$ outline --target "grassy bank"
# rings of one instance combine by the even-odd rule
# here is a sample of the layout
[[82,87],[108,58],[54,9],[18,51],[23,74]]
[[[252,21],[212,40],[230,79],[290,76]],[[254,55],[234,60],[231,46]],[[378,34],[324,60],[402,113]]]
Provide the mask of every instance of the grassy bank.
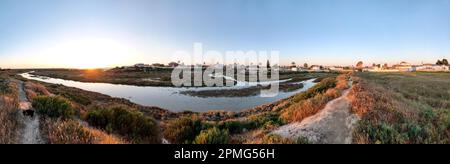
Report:
[[18,143],[18,135],[19,129],[24,125],[20,122],[18,118],[20,113],[17,109],[18,105],[18,95],[15,84],[8,80],[8,78],[2,74],[0,74],[0,143],[5,144]]
[[[31,100],[36,112],[41,116],[40,125],[41,134],[46,143],[57,144],[109,144],[132,143],[160,143],[159,127],[153,116],[163,119],[170,117],[170,112],[156,107],[147,107],[138,105],[124,99],[114,98],[98,93],[86,91],[80,89],[30,80],[25,79],[15,76],[25,82],[24,88],[28,98]],[[122,110],[113,114],[103,112],[115,110],[119,106]],[[100,126],[99,122],[106,122],[105,126]],[[100,113],[97,111],[105,111]]]
[[418,73],[359,73],[355,79],[355,85],[349,96],[352,99],[353,111],[362,117],[354,133],[354,143],[372,143],[393,143],[397,144],[420,143],[450,143],[450,73]]
[[[299,121],[320,111],[327,102],[339,96],[344,89],[348,88],[347,81],[347,75],[342,75],[338,77],[325,78],[314,87],[305,92],[298,94],[286,99],[267,105],[263,105],[259,108],[251,109],[237,113],[230,112],[226,113],[215,112],[221,115],[213,118],[223,118],[221,119],[205,119],[204,113],[192,113],[183,117],[169,121],[163,122],[162,126],[164,130],[164,136],[172,143],[197,143],[198,138],[203,140],[211,137],[207,135],[215,135],[219,138],[220,143],[251,143],[255,144],[268,143],[310,143],[302,137],[294,141],[270,134],[271,131],[282,125],[295,121]],[[225,138],[229,134],[232,138]]]

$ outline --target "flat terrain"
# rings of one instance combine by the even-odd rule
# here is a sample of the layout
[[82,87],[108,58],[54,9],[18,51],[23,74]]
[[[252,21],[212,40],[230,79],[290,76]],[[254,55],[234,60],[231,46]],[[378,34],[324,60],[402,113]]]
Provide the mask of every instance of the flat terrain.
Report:
[[92,70],[86,69],[41,69],[37,70],[32,70],[35,72],[31,74],[37,75],[76,81],[87,82],[109,83],[116,84],[124,84],[142,86],[173,86],[170,79],[172,69],[162,69],[145,72],[143,71],[132,71],[110,70],[96,69]]
[[[2,125],[0,143],[20,143],[23,138],[22,130],[29,126],[22,120],[16,107],[20,107],[18,83],[11,83],[15,78],[24,82],[24,89],[28,97],[58,95],[68,100],[73,108],[77,110],[77,119],[84,119],[87,113],[100,109],[112,109],[118,106],[136,110],[144,115],[156,119],[158,126],[162,131],[160,135],[165,137],[170,143],[209,143],[201,139],[203,135],[218,135],[225,138],[221,143],[344,143],[381,144],[450,143],[450,73],[427,73],[423,72],[393,73],[357,73],[338,76],[332,73],[286,73],[279,76],[284,79],[292,79],[286,84],[292,84],[306,79],[319,78],[317,85],[307,91],[270,104],[266,104],[240,112],[212,111],[199,113],[195,112],[185,112],[175,113],[156,107],[147,107],[132,103],[128,100],[115,98],[105,95],[75,88],[24,79],[13,75],[26,70],[14,70],[1,73],[0,98],[0,121]],[[46,138],[61,126],[73,127],[69,122],[61,122],[55,119],[51,125],[47,125],[41,133]],[[115,143],[123,141],[130,142],[129,136],[117,133],[107,133],[119,137],[109,143]],[[55,142],[53,138],[52,143],[85,143],[93,141],[78,140],[69,142],[64,140]],[[241,90],[227,93],[232,95],[253,93],[252,89],[245,93]],[[60,132],[62,139],[75,135],[75,133]],[[349,75],[353,81],[353,85],[349,85],[348,80]],[[65,70],[57,76],[65,75]],[[133,77],[130,75],[131,79],[142,76]],[[102,136],[108,136],[102,132]]]
[[406,73],[357,73],[355,82],[356,84],[350,94],[350,98],[352,102],[353,112],[363,117],[355,131],[354,143],[361,143],[450,143],[450,73],[404,72]]
[[[316,79],[315,82],[318,82],[323,79],[329,77],[334,77],[338,75],[334,73],[315,73],[293,72],[284,72],[280,74],[280,80],[289,80],[284,82],[279,83],[279,92],[291,92],[303,88],[303,84],[299,82],[311,79]],[[199,97],[238,97],[255,96],[259,94],[262,89],[267,89],[271,86],[263,86],[259,85],[255,86],[241,89],[228,89],[224,90],[224,89],[211,90],[189,91],[185,91],[179,92],[182,94]]]
[[[135,70],[109,69],[110,70],[96,69],[91,70],[89,69],[48,69],[26,70],[21,71],[35,71],[31,74],[55,78],[85,82],[94,82],[103,83],[122,84],[142,86],[173,86],[171,79],[172,68],[160,68],[162,69],[157,69],[145,71]],[[302,81],[313,78],[329,76],[331,74],[336,74],[334,73],[321,73],[287,72],[280,72],[279,77],[280,80],[289,79],[291,80],[287,82],[297,82]],[[247,78],[248,81],[248,75]]]

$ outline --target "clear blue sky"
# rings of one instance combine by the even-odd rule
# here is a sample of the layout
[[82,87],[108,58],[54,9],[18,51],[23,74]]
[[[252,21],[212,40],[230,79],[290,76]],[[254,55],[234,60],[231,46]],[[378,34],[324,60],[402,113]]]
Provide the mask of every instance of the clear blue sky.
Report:
[[[351,65],[360,60],[370,63],[394,63],[405,61],[417,64],[424,62],[434,62],[439,58],[446,57],[450,58],[450,0],[0,0],[0,67],[58,67],[95,66],[95,64],[73,65],[74,61],[98,62],[102,64],[130,64],[141,61],[147,63],[168,62],[170,54],[177,50],[191,50],[194,42],[203,42],[205,49],[220,50],[279,50],[281,54],[281,63],[291,62],[330,65]],[[111,48],[110,51],[96,49],[80,50],[92,44],[96,47]],[[85,58],[91,57],[90,50],[99,54],[91,60]],[[111,60],[99,61],[113,52]]]

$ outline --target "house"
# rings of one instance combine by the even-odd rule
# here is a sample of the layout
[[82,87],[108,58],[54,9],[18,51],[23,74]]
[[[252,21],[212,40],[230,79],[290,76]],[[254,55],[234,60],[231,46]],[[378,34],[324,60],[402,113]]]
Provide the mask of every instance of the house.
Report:
[[157,63],[153,63],[152,66],[155,67],[165,67],[165,65],[163,64]]
[[173,68],[178,66],[180,64],[176,62],[170,62],[168,65],[168,66]]
[[413,68],[413,66],[412,65],[408,63],[403,61],[403,62],[400,63],[396,65],[394,65],[394,68],[399,71],[406,72],[414,71]]
[[146,66],[146,64],[142,63],[138,63],[134,65],[134,67],[141,68],[147,67]]
[[297,72],[299,69],[296,67],[291,67],[291,71]]
[[428,64],[422,64],[424,65],[416,66],[415,65],[414,70],[417,71],[449,71],[449,66],[442,65]]
[[321,69],[322,68],[318,65],[312,65],[310,68],[310,70],[315,71],[320,71]]
[[342,71],[345,69],[343,67],[339,66],[332,66],[327,68],[330,70],[333,71]]

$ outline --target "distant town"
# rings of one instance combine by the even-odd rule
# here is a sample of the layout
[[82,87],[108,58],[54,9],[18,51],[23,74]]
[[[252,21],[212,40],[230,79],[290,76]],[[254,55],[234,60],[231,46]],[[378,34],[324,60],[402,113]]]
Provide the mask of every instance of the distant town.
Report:
[[[416,65],[403,61],[393,65],[388,65],[387,63],[381,64],[373,63],[369,65],[361,61],[357,62],[356,65],[344,66],[332,66],[314,65],[310,65],[307,63],[300,65],[294,62],[289,65],[277,66],[279,65],[270,65],[269,60],[265,65],[266,67],[277,68],[281,72],[318,72],[341,71],[349,71],[372,72],[428,72],[446,72],[450,71],[450,66],[447,59],[442,59],[433,64],[431,63],[424,63]],[[142,71],[146,72],[153,70],[173,68],[180,66],[187,67],[194,67],[194,65],[186,65],[179,61],[177,62],[171,62],[167,64],[156,63],[152,64],[138,63],[134,65],[130,66],[124,66],[112,68],[119,70]],[[244,68],[247,70],[254,68],[258,68],[263,66],[263,64],[259,63],[256,65],[252,63],[247,65],[234,63],[236,64],[230,64],[227,66],[232,66]],[[196,64],[195,67],[201,67],[205,68],[207,67],[222,68],[226,65],[218,63],[211,65],[205,63],[201,64]]]

